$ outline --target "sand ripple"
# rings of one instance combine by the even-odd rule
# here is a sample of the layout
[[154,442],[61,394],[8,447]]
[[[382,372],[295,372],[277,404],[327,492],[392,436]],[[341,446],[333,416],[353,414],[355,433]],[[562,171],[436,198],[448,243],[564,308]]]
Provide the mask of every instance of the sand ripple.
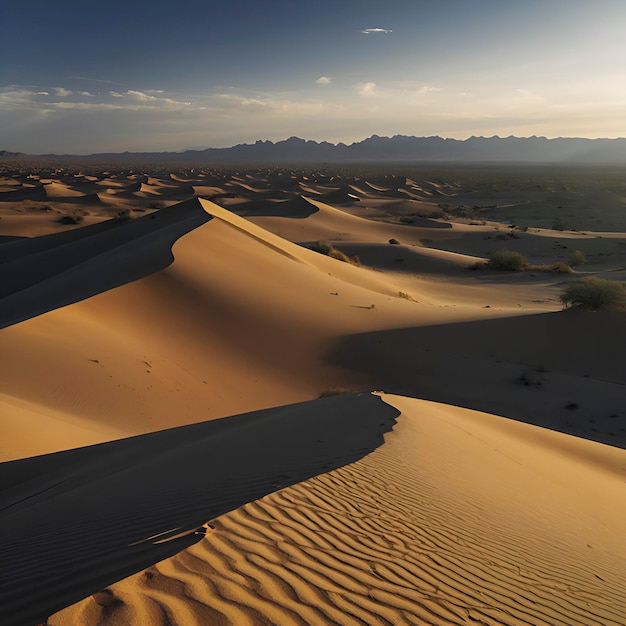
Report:
[[[385,445],[360,461],[270,495],[210,522],[213,528],[200,543],[110,588],[118,604],[103,608],[90,598],[52,618],[50,624],[97,624],[130,623],[171,624],[509,624],[623,624],[625,592],[623,587],[624,555],[609,551],[592,517],[594,502],[576,495],[563,496],[537,469],[542,467],[542,457],[524,467],[509,449],[506,456],[482,442],[470,423],[458,442],[458,421],[439,422],[436,435],[422,420],[438,415],[407,416],[405,412]],[[458,475],[463,453],[457,443],[481,461],[482,469],[465,468],[470,478]],[[495,474],[499,488],[482,482],[487,467]],[[566,469],[558,455],[546,450],[558,469]],[[518,478],[523,476],[528,489],[518,491]],[[585,538],[594,535],[594,546]]]

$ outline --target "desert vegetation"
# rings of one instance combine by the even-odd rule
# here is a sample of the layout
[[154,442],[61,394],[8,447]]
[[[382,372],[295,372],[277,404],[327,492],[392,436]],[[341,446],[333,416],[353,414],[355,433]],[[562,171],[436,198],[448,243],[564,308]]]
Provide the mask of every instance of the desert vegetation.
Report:
[[626,310],[626,289],[624,283],[590,276],[580,279],[568,285],[561,296],[564,306],[585,310],[595,311],[606,310]]
[[568,265],[573,268],[577,267],[586,263],[587,263],[587,259],[579,249],[573,252],[568,261]]
[[528,265],[528,259],[520,253],[503,248],[493,252],[489,255],[489,259],[486,266],[491,269],[510,271],[519,271],[525,269]]
[[310,245],[311,250],[338,260],[344,262],[357,266],[361,265],[358,255],[350,257],[327,242],[322,240],[319,240]]

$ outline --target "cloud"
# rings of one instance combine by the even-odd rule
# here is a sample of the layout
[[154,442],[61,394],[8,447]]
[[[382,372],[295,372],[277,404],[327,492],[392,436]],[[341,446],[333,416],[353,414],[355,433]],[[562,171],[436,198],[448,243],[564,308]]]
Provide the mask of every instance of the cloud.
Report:
[[372,82],[367,82],[359,85],[358,92],[360,96],[367,97],[372,97],[378,95],[376,92],[376,83]]
[[69,76],[71,77],[66,77],[67,79],[74,80],[79,80],[95,82],[107,84],[117,85],[121,85],[122,84],[114,81],[104,80],[92,78],[77,76]]
[[75,102],[55,102],[47,103],[48,106],[58,110],[82,110],[87,111],[110,110],[120,110],[125,108],[119,105],[109,103]]
[[68,97],[74,94],[71,90],[66,89],[62,87],[53,87],[53,89],[56,95],[60,97]]
[[331,83],[332,81],[333,80],[329,77],[325,76],[322,76],[315,81],[318,84],[323,85],[327,85]]
[[376,28],[369,28],[358,31],[360,32],[367,35],[372,34],[388,34],[394,32],[390,29]]
[[112,96],[116,98],[123,98],[124,96],[125,95],[115,91],[111,91],[108,93]]
[[142,101],[153,101],[158,99],[155,96],[149,95],[143,92],[134,90],[127,90],[126,95]]
[[424,85],[418,89],[416,93],[422,94],[439,92],[442,91],[442,88],[429,85]]

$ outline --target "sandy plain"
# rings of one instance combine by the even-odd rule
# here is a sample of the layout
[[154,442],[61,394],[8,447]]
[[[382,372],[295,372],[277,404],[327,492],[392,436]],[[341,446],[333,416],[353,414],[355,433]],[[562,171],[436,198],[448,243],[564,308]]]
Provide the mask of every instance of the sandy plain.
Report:
[[[0,186],[0,339],[1,623],[13,624],[622,624],[626,619],[626,538],[624,532],[626,457],[626,337],[623,313],[564,311],[559,297],[565,285],[584,274],[626,280],[626,182],[621,171],[560,168],[336,169],[243,168],[239,170],[41,165],[5,164]],[[521,252],[537,267],[567,260],[576,249],[589,260],[572,273],[471,271],[467,268],[502,247]],[[322,239],[360,263],[340,262],[311,249]]]

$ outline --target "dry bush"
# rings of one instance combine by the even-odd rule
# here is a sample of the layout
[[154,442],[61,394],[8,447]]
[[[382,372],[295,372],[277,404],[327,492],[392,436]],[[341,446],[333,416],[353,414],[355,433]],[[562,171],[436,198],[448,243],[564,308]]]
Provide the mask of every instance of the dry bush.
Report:
[[573,268],[587,263],[587,259],[579,249],[573,252],[568,261],[568,265]]
[[494,269],[508,271],[519,271],[525,269],[528,264],[528,260],[524,256],[517,252],[503,248],[493,252],[489,255],[489,259],[487,265],[490,269]]
[[350,257],[325,241],[318,241],[313,243],[310,247],[311,250],[341,261],[349,263],[356,266],[360,266],[360,259],[356,256]]
[[59,224],[68,225],[75,225],[81,223],[83,220],[83,216],[79,214],[75,214],[73,215],[65,215],[61,217],[57,220]]
[[626,290],[624,283],[593,277],[585,277],[574,282],[568,285],[561,296],[561,299],[565,306],[570,306],[577,309],[594,311],[605,310],[622,310],[626,309]]
[[560,273],[572,273],[573,271],[571,266],[565,263],[561,262],[556,262],[551,264],[533,265],[529,265],[523,268],[528,270],[535,271],[551,272]]

